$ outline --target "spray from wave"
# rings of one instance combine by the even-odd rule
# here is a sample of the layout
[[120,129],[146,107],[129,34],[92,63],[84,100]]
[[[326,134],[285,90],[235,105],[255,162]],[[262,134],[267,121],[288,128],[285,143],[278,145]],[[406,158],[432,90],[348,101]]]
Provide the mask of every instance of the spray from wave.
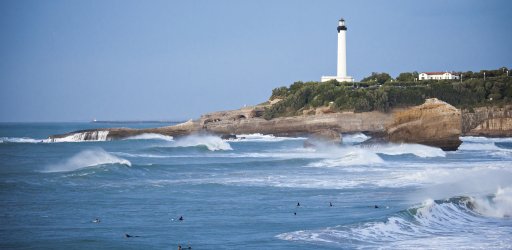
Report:
[[221,139],[220,137],[211,135],[190,135],[178,139],[170,146],[175,147],[193,147],[202,146],[206,147],[209,151],[228,150],[232,150],[232,149],[229,143]]
[[[508,189],[499,189],[495,195],[479,198],[463,196],[442,200],[425,200],[421,205],[412,207],[392,215],[382,222],[369,222],[361,224],[338,226],[317,230],[304,230],[280,234],[275,237],[283,240],[300,241],[338,245],[348,247],[352,244],[358,247],[369,247],[383,244],[391,248],[458,248],[468,243],[466,239],[471,239],[472,248],[487,248],[491,246],[498,248],[512,244],[512,240],[509,236],[512,232],[510,228],[497,229],[485,226],[485,221],[495,218],[502,219],[511,215],[512,209],[512,192]],[[487,241],[489,232],[494,235],[494,240]]]
[[71,134],[67,136],[59,138],[50,138],[44,141],[47,142],[72,142],[93,141],[107,141],[107,137],[109,133],[109,131],[86,131],[84,132],[80,132]]
[[4,137],[0,138],[0,143],[47,143],[73,142],[96,141],[107,141],[108,139],[107,137],[110,131],[86,131],[84,132],[79,132],[68,135],[64,137],[56,137],[45,139],[36,139],[24,137],[20,138],[14,137]]
[[397,155],[412,154],[419,157],[423,158],[436,157],[445,157],[446,153],[442,149],[418,144],[395,144],[392,143],[388,144],[377,144],[368,148],[373,152],[388,155]]
[[371,137],[366,135],[362,133],[357,133],[353,134],[343,134],[342,136],[342,140],[343,144],[346,144],[351,145],[361,143],[371,138]]
[[359,165],[376,165],[383,164],[384,160],[374,153],[364,149],[357,147],[347,147],[339,148],[335,147],[337,148],[323,149],[321,153],[316,154],[321,157],[326,157],[329,159],[325,159],[318,162],[313,162],[307,166],[314,167],[337,167]]
[[25,137],[20,138],[18,137],[1,137],[0,139],[0,143],[37,143],[44,142],[44,140],[38,139],[29,138]]
[[276,142],[288,140],[303,140],[307,138],[299,137],[279,137],[272,135],[266,135],[259,133],[255,133],[253,134],[244,134],[236,135],[237,139],[233,140],[234,142],[239,141],[243,142],[245,141],[266,142]]
[[131,162],[125,159],[117,157],[107,152],[100,148],[96,149],[86,150],[79,153],[59,164],[48,166],[43,172],[66,172],[73,171],[84,168],[88,167],[104,165],[109,164],[119,164],[129,166],[131,166]]
[[174,141],[174,137],[165,135],[153,133],[145,133],[138,135],[129,137],[124,139],[125,140],[157,140],[170,141]]

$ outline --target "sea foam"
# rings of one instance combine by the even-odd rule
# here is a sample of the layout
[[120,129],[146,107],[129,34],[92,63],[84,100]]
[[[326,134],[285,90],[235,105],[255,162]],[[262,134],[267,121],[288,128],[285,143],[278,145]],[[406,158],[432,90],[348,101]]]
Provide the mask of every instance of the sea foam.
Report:
[[[506,237],[512,232],[507,228],[492,232],[494,236],[499,236],[494,240],[487,241],[487,235],[491,228],[486,228],[485,224],[486,218],[478,215],[490,216],[502,218],[510,215],[510,191],[502,189],[496,193],[495,198],[491,199],[468,197],[455,197],[443,200],[437,200],[427,199],[420,204],[394,214],[383,221],[366,222],[361,224],[343,225],[316,230],[303,230],[280,234],[275,237],[283,240],[296,241],[335,245],[345,248],[351,248],[355,247],[366,248],[384,244],[390,248],[406,249],[411,248],[450,248],[466,246],[468,239],[472,239],[472,248],[495,248],[500,245],[510,245],[512,241],[510,237]],[[481,212],[483,205],[485,212]],[[454,236],[453,232],[460,232]],[[501,239],[498,243],[496,239]]]
[[229,143],[221,139],[220,137],[211,135],[190,135],[178,139],[169,146],[174,147],[188,147],[205,146],[208,150],[212,151],[225,150],[232,150],[232,149]]
[[288,140],[303,140],[307,138],[301,137],[280,137],[272,135],[267,135],[259,133],[255,133],[253,134],[242,134],[236,135],[238,139],[232,140],[235,142],[239,141],[242,142],[246,141],[265,142],[276,142]]
[[172,141],[175,139],[171,136],[154,133],[145,133],[143,134],[142,134],[125,138],[124,140],[161,140],[168,141]]

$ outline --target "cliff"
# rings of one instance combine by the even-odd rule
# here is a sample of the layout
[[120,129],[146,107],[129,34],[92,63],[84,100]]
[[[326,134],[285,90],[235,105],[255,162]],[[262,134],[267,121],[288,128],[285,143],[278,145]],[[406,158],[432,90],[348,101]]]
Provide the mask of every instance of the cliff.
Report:
[[120,139],[146,133],[156,133],[174,137],[203,132],[223,135],[259,133],[264,134],[272,134],[278,136],[310,136],[314,139],[320,139],[336,143],[341,141],[340,133],[348,133],[363,132],[383,136],[383,138],[392,142],[398,142],[417,143],[439,147],[448,150],[455,150],[460,143],[459,139],[461,119],[460,111],[447,103],[434,99],[429,99],[422,105],[385,113],[376,111],[359,113],[351,112],[326,112],[324,109],[298,116],[277,118],[266,120],[262,116],[265,106],[257,106],[236,110],[216,112],[203,115],[197,120],[167,127],[144,129],[117,128],[86,130],[60,135],[51,136],[50,141],[97,140],[109,140]]
[[502,107],[492,106],[494,107],[483,107],[475,108],[472,110],[466,109],[462,110],[462,131],[463,135],[497,137],[512,137],[512,105],[506,105]]
[[246,111],[240,110],[233,110],[235,111],[213,113],[204,115],[198,120],[204,130],[216,134],[248,134],[253,133],[272,134],[280,136],[293,136],[316,133],[325,130],[331,130],[339,133],[356,132],[380,132],[384,131],[386,126],[392,119],[392,113],[373,112],[357,113],[352,112],[330,113],[314,115],[307,115],[288,117],[275,118],[270,120],[266,120],[259,116],[246,116]]
[[445,102],[433,98],[427,99],[424,104],[417,106],[395,113],[393,122],[386,128],[387,135],[387,139],[392,142],[404,143],[416,143],[438,147],[444,150],[456,150],[461,143],[459,137],[461,133],[461,111]]

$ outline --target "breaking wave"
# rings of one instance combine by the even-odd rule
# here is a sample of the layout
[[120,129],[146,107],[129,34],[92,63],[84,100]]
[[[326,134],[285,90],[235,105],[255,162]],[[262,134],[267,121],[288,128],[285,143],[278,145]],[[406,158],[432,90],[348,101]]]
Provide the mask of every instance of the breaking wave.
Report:
[[232,149],[229,143],[221,139],[220,137],[211,135],[190,135],[177,139],[170,147],[191,147],[202,146],[206,147],[209,151],[228,150],[232,150]]
[[481,142],[476,143],[472,143],[464,142],[460,145],[458,150],[463,151],[512,151],[512,150],[503,148],[496,146],[495,142],[491,142],[484,143],[486,142],[480,143]]
[[50,138],[44,141],[47,142],[72,142],[93,141],[107,141],[107,137],[109,133],[109,131],[86,131],[84,132],[80,132],[71,134],[67,136],[59,138]]
[[[493,195],[478,198],[465,196],[454,197],[446,200],[426,200],[421,205],[412,207],[394,214],[383,221],[369,222],[361,224],[338,226],[316,230],[304,230],[280,234],[275,237],[283,240],[300,241],[322,244],[329,244],[346,247],[364,247],[386,246],[392,248],[452,248],[469,247],[466,239],[471,239],[471,248],[509,248],[512,243],[512,238],[509,237],[512,232],[511,228],[494,228],[485,226],[485,222],[490,219],[498,220],[512,216],[512,188],[500,189]],[[488,241],[489,233],[493,235],[492,239]]]
[[377,144],[368,148],[373,152],[388,155],[397,155],[412,154],[422,158],[437,157],[445,157],[446,153],[442,149],[418,144],[395,144],[389,143],[391,144]]
[[342,166],[365,165],[374,165],[383,164],[384,160],[374,153],[364,149],[356,147],[349,148],[342,148],[333,151],[329,159],[325,159],[318,162],[311,163],[307,166],[316,167],[337,167]]
[[164,135],[155,133],[145,133],[138,135],[129,137],[124,139],[125,140],[159,140],[170,141],[174,141],[174,138],[171,136]]
[[365,141],[371,138],[371,137],[366,135],[362,133],[357,133],[355,134],[343,134],[342,136],[342,140],[343,144],[347,144],[351,145],[360,143]]
[[434,157],[445,157],[446,153],[440,149],[423,145],[415,144],[377,144],[369,147],[367,146],[361,147],[357,145],[344,146],[340,147],[335,146],[333,147],[325,147],[316,149],[315,155],[320,158],[328,158],[317,162],[312,163],[307,166],[316,167],[333,167],[342,166],[365,165],[381,165],[386,163],[378,154],[391,155],[398,155],[411,154],[421,158]]
[[253,134],[244,134],[236,135],[237,139],[231,140],[234,141],[246,141],[267,142],[277,142],[287,140],[303,140],[307,138],[299,137],[279,137],[272,135],[266,135],[259,133],[255,133]]
[[464,136],[459,138],[464,142],[478,142],[482,143],[495,142],[512,142],[512,138],[508,137],[502,138],[492,138],[486,137],[468,136]]
[[85,150],[75,155],[70,158],[59,164],[48,166],[43,172],[66,172],[73,171],[84,168],[88,167],[104,165],[109,164],[119,164],[129,166],[131,167],[131,162],[125,159],[117,157],[107,152],[100,148],[97,149]]
[[16,137],[1,137],[0,139],[0,143],[39,143],[44,142],[44,140],[38,139],[29,138],[25,137],[20,138]]

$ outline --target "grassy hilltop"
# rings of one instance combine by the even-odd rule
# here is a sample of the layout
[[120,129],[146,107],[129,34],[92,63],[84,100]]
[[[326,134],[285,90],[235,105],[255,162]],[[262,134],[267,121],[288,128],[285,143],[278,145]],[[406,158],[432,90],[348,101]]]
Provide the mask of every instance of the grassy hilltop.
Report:
[[351,83],[344,82],[340,83],[334,80],[327,82],[296,82],[288,87],[280,87],[273,90],[270,100],[282,99],[264,111],[264,118],[269,119],[277,117],[299,115],[305,110],[329,105],[334,111],[350,110],[355,112],[378,111],[386,112],[393,108],[422,104],[426,98],[437,98],[460,108],[471,108],[479,106],[496,105],[501,105],[512,102],[512,76],[507,76],[507,68],[501,68],[496,70],[483,70],[479,72],[455,72],[456,76],[462,74],[462,80],[432,80],[414,81],[418,76],[417,72],[401,73],[395,80],[388,73],[373,73],[359,82]]

